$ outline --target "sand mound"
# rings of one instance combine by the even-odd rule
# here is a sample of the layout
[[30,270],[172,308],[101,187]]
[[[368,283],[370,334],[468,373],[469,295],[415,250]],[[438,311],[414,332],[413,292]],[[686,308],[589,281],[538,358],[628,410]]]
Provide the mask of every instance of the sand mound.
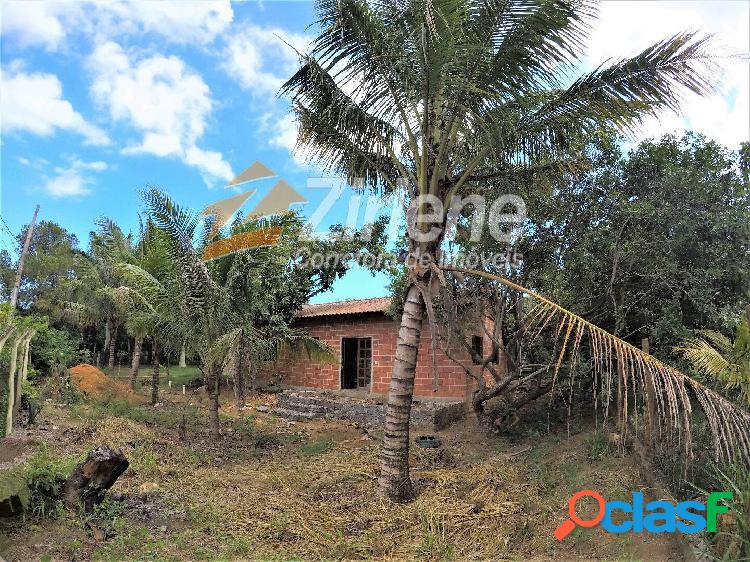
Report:
[[89,397],[95,399],[119,398],[135,403],[143,401],[142,397],[137,394],[127,386],[108,377],[100,370],[93,366],[88,364],[79,364],[69,369],[71,381],[75,387]]

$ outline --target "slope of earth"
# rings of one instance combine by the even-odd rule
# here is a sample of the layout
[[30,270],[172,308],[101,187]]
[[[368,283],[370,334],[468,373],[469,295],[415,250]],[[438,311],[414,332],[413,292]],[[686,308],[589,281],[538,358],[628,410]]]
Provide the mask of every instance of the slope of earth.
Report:
[[413,503],[396,506],[378,498],[374,491],[378,472],[379,435],[339,421],[321,420],[295,424],[255,410],[258,399],[243,413],[227,407],[222,410],[223,440],[214,441],[205,433],[205,397],[165,393],[162,407],[90,402],[71,408],[49,406],[42,415],[66,431],[38,437],[47,443],[45,454],[58,458],[81,457],[92,447],[103,443],[123,450],[132,464],[111,490],[110,498],[92,517],[63,512],[52,518],[33,517],[0,525],[0,555],[8,561],[45,560],[512,560],[681,560],[679,551],[669,535],[609,535],[598,528],[578,529],[561,544],[552,537],[553,530],[566,518],[567,499],[578,490],[593,487],[609,499],[626,499],[633,490],[644,489],[630,460],[610,450],[605,440],[585,424],[571,437],[564,431],[529,436],[513,442],[480,434],[470,420],[439,433],[444,445],[438,450],[413,450],[414,477],[419,494]]

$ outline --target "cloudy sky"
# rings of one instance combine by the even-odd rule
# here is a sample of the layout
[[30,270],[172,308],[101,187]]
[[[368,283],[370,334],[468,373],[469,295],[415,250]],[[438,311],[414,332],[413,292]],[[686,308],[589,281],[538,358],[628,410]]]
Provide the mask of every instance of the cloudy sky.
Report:
[[[315,31],[312,2],[228,2],[218,1],[56,2],[3,0],[0,4],[2,27],[0,50],[1,77],[0,212],[0,245],[11,250],[10,230],[16,232],[29,220],[35,203],[41,204],[40,218],[58,222],[76,234],[84,247],[96,216],[109,216],[129,230],[136,225],[140,190],[149,185],[158,186],[197,210],[223,197],[226,182],[256,160],[261,160],[308,197],[311,211],[324,195],[320,190],[305,191],[306,178],[320,174],[293,153],[296,130],[285,100],[276,96],[280,84],[296,70],[297,51],[304,51]],[[750,2],[746,0],[604,2],[583,66],[588,68],[610,58],[632,54],[662,38],[688,28],[715,35],[715,50],[722,55],[750,53]],[[687,98],[682,116],[667,115],[644,126],[645,136],[693,128],[733,148],[750,138],[750,66],[747,60],[725,58],[723,73],[716,76],[718,94],[704,99]],[[356,271],[321,300],[386,294],[383,280]],[[333,209],[326,222],[344,222],[345,207]],[[265,186],[259,185],[259,199]]]

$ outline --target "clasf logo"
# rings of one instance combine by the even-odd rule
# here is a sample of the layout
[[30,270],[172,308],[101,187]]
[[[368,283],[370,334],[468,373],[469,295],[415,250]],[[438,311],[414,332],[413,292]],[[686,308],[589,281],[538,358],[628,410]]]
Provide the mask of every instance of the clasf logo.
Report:
[[[719,501],[733,498],[731,492],[713,492],[708,495],[706,503],[695,501],[685,501],[675,504],[663,500],[644,503],[643,492],[633,492],[631,502],[621,501],[605,501],[601,494],[592,490],[582,490],[573,495],[568,502],[569,518],[554,531],[554,537],[561,541],[577,526],[589,528],[600,524],[606,531],[611,533],[640,532],[658,533],[679,531],[683,533],[696,533],[701,531],[716,532],[717,515],[730,511],[728,507]],[[581,519],[576,512],[576,503],[583,497],[593,498],[598,503],[598,513],[593,519]],[[613,514],[620,512],[624,515],[624,520],[620,523],[613,522]]]

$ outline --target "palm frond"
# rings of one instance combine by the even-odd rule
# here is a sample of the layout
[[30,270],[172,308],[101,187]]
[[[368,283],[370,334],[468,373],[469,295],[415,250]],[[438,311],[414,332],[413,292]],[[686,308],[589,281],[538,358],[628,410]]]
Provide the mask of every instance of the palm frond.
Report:
[[705,340],[700,338],[694,338],[683,345],[675,347],[674,350],[683,354],[688,360],[697,370],[707,374],[716,378],[722,378],[730,366],[730,364],[721,353]]
[[[480,271],[444,265],[445,270],[459,272],[495,281],[532,299],[536,304],[528,315],[524,334],[534,338],[547,326],[556,326],[557,357],[555,362],[553,386],[565,358],[575,360],[584,339],[588,341],[595,384],[605,390],[611,389],[613,380],[618,380],[623,390],[620,408],[623,419],[638,415],[638,399],[644,401],[649,387],[655,390],[656,411],[652,414],[649,408],[644,409],[644,415],[655,417],[649,420],[650,427],[656,427],[681,440],[688,460],[692,458],[692,396],[708,418],[716,458],[732,460],[738,452],[746,461],[750,460],[750,413],[685,374],[535,292],[500,276]],[[629,404],[629,394],[636,400],[635,404]]]

